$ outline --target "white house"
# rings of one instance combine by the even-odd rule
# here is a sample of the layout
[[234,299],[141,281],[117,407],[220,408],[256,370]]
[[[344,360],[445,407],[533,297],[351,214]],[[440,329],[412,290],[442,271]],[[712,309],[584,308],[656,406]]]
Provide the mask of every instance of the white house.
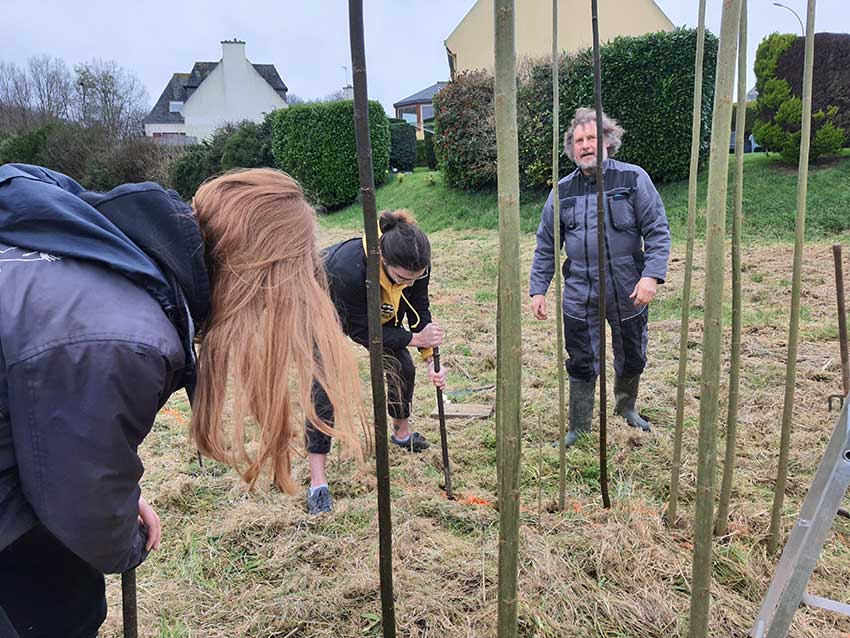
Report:
[[247,120],[261,122],[267,113],[287,106],[286,98],[287,88],[273,64],[252,64],[245,56],[245,42],[235,39],[222,42],[222,59],[218,62],[196,62],[191,73],[175,73],[152,110],[144,120],[145,136],[159,138],[164,142],[194,141],[206,138],[222,125]]

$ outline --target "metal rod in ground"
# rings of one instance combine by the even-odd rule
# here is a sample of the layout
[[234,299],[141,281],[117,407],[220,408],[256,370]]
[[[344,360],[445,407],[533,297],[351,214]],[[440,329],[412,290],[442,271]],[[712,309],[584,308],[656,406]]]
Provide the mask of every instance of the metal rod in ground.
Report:
[[543,469],[543,433],[542,416],[538,412],[538,472],[537,517],[537,522],[538,528],[541,527],[542,515],[542,501]]
[[386,400],[383,365],[383,349],[380,310],[380,270],[377,217],[369,126],[367,84],[362,0],[349,0],[349,20],[354,96],[354,117],[361,198],[367,247],[367,298],[371,381],[375,423],[375,442],[378,506],[379,538],[379,561],[382,619],[383,638],[394,638],[396,633],[393,590],[391,502],[390,498]]
[[798,172],[797,207],[794,255],[793,262],[791,303],[787,352],[785,386],[778,467],[767,545],[769,553],[774,554],[778,549],[786,481],[794,400],[799,329],[800,301],[802,282],[802,264],[804,245],[805,219],[807,196],[808,168],[811,132],[812,84],[814,49],[814,34],[815,0],[808,0],[808,10],[802,95],[802,115],[801,142]]
[[742,0],[739,34],[738,53],[738,93],[736,126],[734,208],[732,234],[732,324],[729,387],[727,413],[726,444],[722,481],[715,528],[716,535],[723,536],[727,533],[729,511],[735,462],[740,376],[740,362],[742,319],[742,298],[741,237],[743,217],[743,193],[744,151],[746,116],[747,42],[747,1]]
[[600,48],[597,0],[592,0],[593,55],[594,59],[594,85],[597,137],[596,174],[597,186],[597,231],[599,311],[599,377],[600,383],[599,416],[600,437],[599,442],[600,480],[602,500],[604,508],[610,508],[610,499],[608,491],[607,458],[607,394],[606,371],[606,281],[605,277],[606,267],[605,239],[604,191],[603,152],[604,146]]
[[670,490],[667,514],[668,525],[674,524],[677,516],[679,481],[681,465],[685,394],[687,382],[687,369],[690,301],[691,294],[697,201],[697,180],[702,133],[702,95],[705,28],[706,0],[700,0],[695,60],[695,74],[692,127],[687,227],[686,254],[682,295],[676,411]]
[[521,447],[521,372],[522,350],[519,239],[519,184],[516,88],[515,0],[494,0],[495,66],[495,105],[499,223],[500,232],[497,323],[497,380],[496,415],[499,528],[499,595],[497,625],[497,638],[517,638],[517,596]]
[[703,356],[701,375],[697,482],[695,500],[695,527],[690,609],[689,638],[708,638],[714,516],[716,449],[716,423],[718,414],[721,359],[726,215],[729,161],[728,145],[731,133],[731,117],[741,0],[728,0],[723,4],[719,49],[717,58],[706,218],[706,237]]
[[843,393],[845,397],[850,393],[850,363],[848,363],[848,343],[845,299],[843,269],[842,254],[842,245],[835,243],[833,247],[837,302],[839,341],[841,351],[840,356],[842,376],[842,385]]
[[562,301],[561,245],[559,181],[559,157],[561,148],[559,118],[560,105],[559,94],[559,65],[560,57],[558,45],[558,0],[553,0],[552,7],[552,51],[553,105],[552,111],[553,127],[552,173],[553,203],[553,223],[555,278],[555,307],[553,311],[555,315],[556,345],[556,361],[558,366],[559,430],[559,508],[562,512],[565,508],[566,476],[566,447],[565,442],[566,430],[564,348]]
[[[448,446],[445,413],[444,408],[443,393],[441,389],[437,387],[437,402],[439,422],[441,441],[443,466],[446,496],[450,499],[454,499],[452,488],[449,460]],[[433,351],[434,371],[440,372],[440,356],[438,347],[434,347]]]
[[121,574],[122,596],[123,634],[124,638],[137,638],[138,634],[136,574],[135,569],[131,569]]

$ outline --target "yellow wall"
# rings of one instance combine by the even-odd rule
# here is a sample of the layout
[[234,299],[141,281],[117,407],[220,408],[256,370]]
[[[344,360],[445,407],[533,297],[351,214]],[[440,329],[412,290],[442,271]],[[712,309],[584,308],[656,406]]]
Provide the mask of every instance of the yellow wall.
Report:
[[[492,72],[494,65],[494,31],[493,0],[479,0],[445,41],[446,48],[456,56],[456,72],[472,69],[482,68]],[[620,35],[638,35],[661,30],[670,31],[675,27],[652,0],[599,0],[600,40],[604,42]],[[552,0],[516,0],[516,48],[518,57],[551,57]],[[560,50],[575,51],[592,45],[592,33],[590,3],[585,0],[559,0],[559,46]]]

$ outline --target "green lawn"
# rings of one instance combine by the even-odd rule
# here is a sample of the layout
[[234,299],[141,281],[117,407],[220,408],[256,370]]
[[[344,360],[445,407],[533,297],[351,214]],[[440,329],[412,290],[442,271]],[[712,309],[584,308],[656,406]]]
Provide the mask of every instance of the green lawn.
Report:
[[[499,228],[496,192],[468,192],[447,188],[439,173],[418,169],[412,174],[404,175],[400,182],[396,179],[377,190],[378,210],[404,208],[412,212],[427,232],[451,228],[461,230]],[[744,237],[750,240],[793,240],[797,183],[796,171],[779,163],[775,157],[758,153],[746,155],[745,168],[744,211],[745,216]],[[845,160],[824,166],[815,166],[810,169],[808,194],[807,237],[811,239],[830,237],[850,232],[850,158],[850,151],[845,151]],[[674,240],[684,240],[687,215],[688,184],[687,180],[659,186],[666,207]],[[540,191],[522,194],[521,200],[521,227],[524,232],[534,232],[539,221],[540,212],[548,193]],[[362,207],[357,203],[339,211],[322,216],[322,225],[328,228],[354,228],[362,223]],[[707,170],[700,174],[698,194],[701,208],[705,205]],[[729,212],[731,216],[733,191],[731,183],[733,175],[730,164]],[[698,235],[704,231],[701,214],[698,218]]]

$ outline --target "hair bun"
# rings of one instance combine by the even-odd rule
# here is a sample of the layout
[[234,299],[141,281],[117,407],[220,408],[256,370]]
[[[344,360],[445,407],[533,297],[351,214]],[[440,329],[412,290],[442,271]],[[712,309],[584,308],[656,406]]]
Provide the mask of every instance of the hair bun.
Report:
[[380,213],[379,225],[381,232],[384,233],[395,227],[400,220],[394,212],[387,210],[385,210]]

